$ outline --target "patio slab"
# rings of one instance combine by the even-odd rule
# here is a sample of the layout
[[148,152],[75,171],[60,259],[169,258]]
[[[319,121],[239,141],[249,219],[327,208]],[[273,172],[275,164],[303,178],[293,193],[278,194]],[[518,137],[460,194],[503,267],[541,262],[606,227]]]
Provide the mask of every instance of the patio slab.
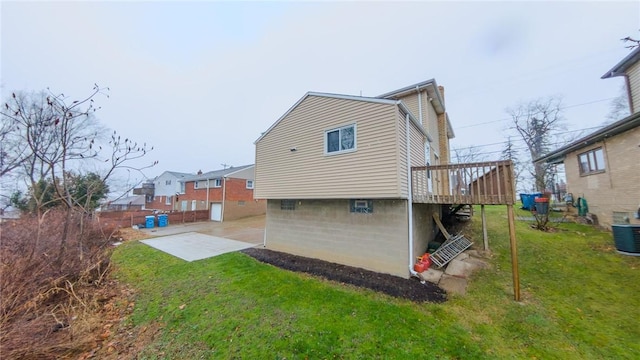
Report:
[[142,240],[140,242],[189,262],[203,259],[256,246],[255,244],[234,240],[193,232],[172,235]]

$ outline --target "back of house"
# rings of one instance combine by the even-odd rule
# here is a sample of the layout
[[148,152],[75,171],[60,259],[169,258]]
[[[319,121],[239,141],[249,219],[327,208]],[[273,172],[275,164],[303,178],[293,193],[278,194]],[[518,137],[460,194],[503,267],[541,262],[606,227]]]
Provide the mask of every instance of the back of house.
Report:
[[449,163],[449,138],[454,135],[444,108],[443,89],[438,88],[434,79],[376,97],[367,97],[309,92],[297,102],[256,141],[256,186],[254,196],[258,199],[267,199],[267,210],[265,244],[267,248],[405,277],[409,276],[410,255],[424,250],[433,233],[430,217],[431,212],[440,211],[438,205],[412,204],[409,185],[411,167],[434,163]]

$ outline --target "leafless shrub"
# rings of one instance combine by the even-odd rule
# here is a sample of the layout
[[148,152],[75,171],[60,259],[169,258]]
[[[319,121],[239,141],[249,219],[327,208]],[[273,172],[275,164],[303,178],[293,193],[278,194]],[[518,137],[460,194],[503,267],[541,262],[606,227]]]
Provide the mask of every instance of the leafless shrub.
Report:
[[26,359],[72,358],[96,344],[96,334],[102,321],[98,312],[115,291],[104,283],[110,269],[109,261],[113,230],[101,227],[100,223],[81,213],[74,214],[68,227],[72,233],[67,244],[67,251],[62,262],[57,259],[63,225],[67,218],[65,211],[53,210],[41,222],[35,217],[24,217],[18,220],[0,224],[0,343],[3,358]]

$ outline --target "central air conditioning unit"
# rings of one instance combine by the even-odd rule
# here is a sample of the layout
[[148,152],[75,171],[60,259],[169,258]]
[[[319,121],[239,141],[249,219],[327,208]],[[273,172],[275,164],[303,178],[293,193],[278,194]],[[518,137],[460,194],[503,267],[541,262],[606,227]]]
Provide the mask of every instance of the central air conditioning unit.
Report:
[[622,224],[613,224],[612,227],[615,245],[618,252],[627,255],[640,256],[640,225]]

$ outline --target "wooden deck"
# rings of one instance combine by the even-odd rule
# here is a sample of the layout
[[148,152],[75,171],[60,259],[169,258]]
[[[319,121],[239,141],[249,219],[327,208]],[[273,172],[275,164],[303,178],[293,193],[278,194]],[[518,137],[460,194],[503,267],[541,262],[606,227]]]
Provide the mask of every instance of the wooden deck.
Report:
[[491,205],[514,205],[516,198],[513,165],[511,160],[498,161],[412,167],[412,195],[414,203],[447,204]]

